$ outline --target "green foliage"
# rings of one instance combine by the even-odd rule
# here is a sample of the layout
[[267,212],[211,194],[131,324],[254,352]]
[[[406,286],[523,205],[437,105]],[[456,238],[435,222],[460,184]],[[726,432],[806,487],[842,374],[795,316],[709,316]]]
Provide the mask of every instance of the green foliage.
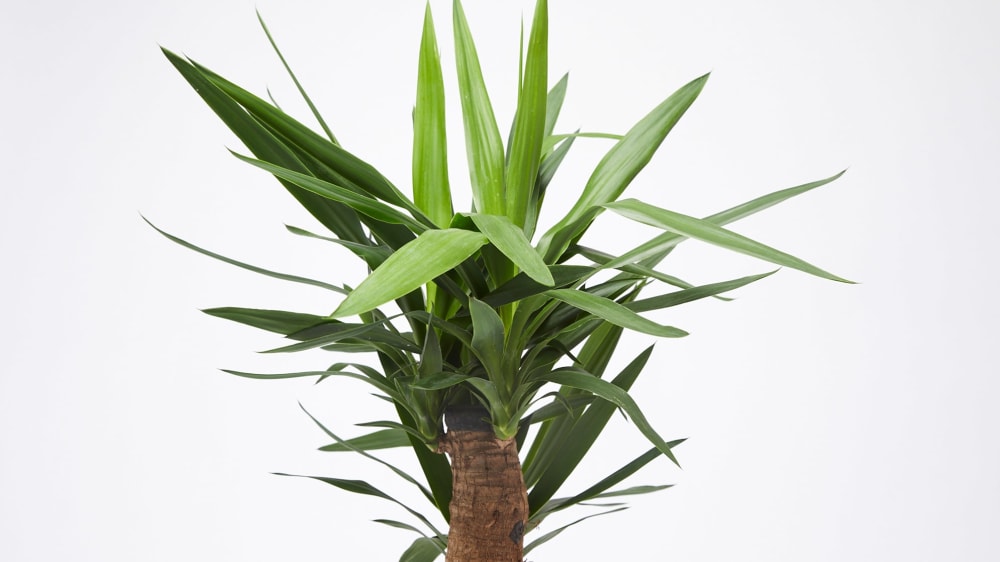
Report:
[[[728,230],[725,225],[830,182],[840,175],[771,193],[701,220],[622,196],[702,90],[709,76],[698,77],[669,96],[623,135],[554,131],[568,87],[567,75],[548,90],[548,12],[546,0],[537,1],[517,88],[517,107],[508,146],[503,145],[462,3],[455,0],[453,14],[456,63],[474,208],[464,212],[454,211],[448,172],[444,81],[430,6],[426,9],[419,55],[413,127],[412,200],[366,162],[341,146],[288,66],[262,20],[260,25],[325,133],[318,134],[288,114],[192,60],[163,50],[170,62],[254,155],[236,157],[273,175],[329,233],[319,234],[289,226],[293,234],[327,240],[346,247],[370,269],[370,275],[355,288],[270,271],[210,252],[158,229],[167,238],[194,251],[276,279],[324,287],[345,296],[334,312],[307,313],[232,307],[208,309],[206,313],[283,335],[291,342],[269,351],[285,353],[320,348],[337,353],[367,354],[378,360],[378,370],[363,362],[339,363],[317,371],[265,374],[226,371],[250,378],[346,377],[364,381],[394,406],[395,419],[358,424],[379,430],[344,440],[313,419],[334,442],[321,450],[361,454],[415,486],[447,521],[451,481],[449,464],[435,451],[446,407],[480,402],[487,409],[497,436],[518,439],[532,511],[529,530],[550,514],[594,499],[648,493],[667,486],[614,487],[660,455],[676,462],[672,449],[683,440],[665,441],[650,423],[629,391],[653,352],[649,347],[612,380],[602,378],[624,329],[669,339],[685,336],[686,331],[654,322],[642,314],[722,294],[772,275],[768,273],[697,286],[656,269],[677,245],[691,238],[827,279],[846,280],[792,256]],[[619,409],[651,443],[652,448],[585,490],[567,497],[555,497]],[[577,138],[600,138],[614,141],[565,215],[533,242],[547,188]],[[338,488],[395,502],[425,526],[429,535],[408,523],[382,519],[380,523],[420,534],[400,560],[430,561],[446,548],[446,537],[424,515],[362,480],[314,477]],[[605,209],[665,232],[617,257],[583,244],[589,228]],[[372,450],[410,447],[418,457],[425,483],[371,454]],[[660,284],[677,289],[640,299],[644,289]],[[569,525],[537,538],[528,549],[552,539]],[[623,510],[616,503],[604,514]]]

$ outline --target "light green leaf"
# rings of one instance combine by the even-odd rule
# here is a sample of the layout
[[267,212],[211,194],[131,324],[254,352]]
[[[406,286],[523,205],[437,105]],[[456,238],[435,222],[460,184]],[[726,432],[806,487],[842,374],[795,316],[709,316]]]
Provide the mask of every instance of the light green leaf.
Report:
[[544,133],[547,137],[552,135],[565,98],[568,84],[568,72],[561,77],[561,78],[549,92],[546,101],[546,115],[545,120]]
[[688,335],[687,332],[674,327],[661,325],[642,317],[615,301],[582,291],[569,289],[554,289],[545,292],[545,295],[552,297],[607,321],[624,328],[660,337],[682,337]]
[[429,1],[426,6],[423,33],[420,46],[416,102],[413,115],[414,127],[412,169],[413,188],[415,204],[439,227],[447,227],[453,214],[448,174],[444,87],[440,59]]
[[632,420],[641,433],[663,454],[679,466],[676,459],[671,451],[671,447],[652,427],[636,403],[626,391],[607,381],[596,377],[588,373],[572,369],[565,369],[539,375],[538,379],[587,391],[614,404],[623,410]]
[[502,141],[482,73],[477,53],[464,11],[459,0],[453,2],[454,37],[459,86],[463,115],[468,162],[475,209],[479,212],[491,214],[505,214],[506,206],[504,188],[504,154]]
[[585,231],[596,214],[595,208],[616,200],[639,172],[644,168],[667,135],[700,93],[708,78],[707,74],[688,83],[669,97],[635,125],[605,156],[595,169],[581,195],[567,215],[548,231],[540,241],[540,249],[547,263],[552,263],[559,258],[569,245]]
[[451,270],[488,242],[487,237],[479,233],[458,229],[428,230],[398,250],[391,256],[355,289],[348,296],[330,317],[337,318],[363,313],[415,290],[439,276]]
[[502,362],[504,346],[504,327],[500,317],[493,308],[477,299],[469,298],[469,310],[473,327],[472,342],[472,350],[480,360],[494,384],[499,384],[502,380]]
[[506,216],[478,214],[471,214],[471,218],[480,232],[487,236],[493,245],[527,275],[536,281],[547,286],[552,286],[554,282],[551,272],[536,250],[530,244],[523,231],[512,223]]
[[852,282],[821,269],[795,257],[718,226],[709,221],[692,217],[650,205],[634,199],[628,199],[612,203],[605,204],[604,207],[633,220],[670,231],[680,235],[699,240],[779,265],[799,270],[823,278],[848,283]]
[[547,92],[548,9],[546,0],[537,0],[528,47],[524,78],[520,88],[511,146],[511,157],[506,178],[506,213],[511,222],[519,227],[524,227],[532,192],[535,186],[545,132]]

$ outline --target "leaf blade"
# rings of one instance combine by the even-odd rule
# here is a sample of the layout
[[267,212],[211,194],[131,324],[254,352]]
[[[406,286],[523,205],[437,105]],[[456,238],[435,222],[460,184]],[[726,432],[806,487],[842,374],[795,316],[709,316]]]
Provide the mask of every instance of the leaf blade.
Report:
[[459,229],[427,230],[398,250],[369,275],[357,288],[352,291],[330,317],[337,318],[363,313],[417,289],[460,264],[488,241],[486,235]]

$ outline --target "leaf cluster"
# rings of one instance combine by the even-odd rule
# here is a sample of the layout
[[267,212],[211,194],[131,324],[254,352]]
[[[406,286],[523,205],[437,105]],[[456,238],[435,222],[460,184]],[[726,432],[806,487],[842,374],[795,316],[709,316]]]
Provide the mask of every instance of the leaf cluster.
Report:
[[[435,445],[443,431],[443,411],[454,405],[481,404],[499,438],[516,438],[522,451],[533,527],[550,514],[596,499],[657,491],[665,485],[611,489],[661,454],[676,462],[672,449],[681,441],[667,441],[654,430],[629,391],[652,354],[649,347],[613,377],[605,372],[624,329],[666,338],[685,337],[686,331],[651,320],[645,313],[721,295],[766,277],[773,272],[696,286],[664,272],[661,262],[682,242],[694,239],[827,279],[846,281],[805,261],[726,229],[728,224],[835,180],[836,176],[774,192],[706,217],[695,218],[622,195],[705,87],[707,74],[683,85],[622,134],[554,131],[569,83],[566,75],[549,87],[547,1],[538,0],[522,53],[515,117],[504,144],[485,84],[473,37],[460,2],[453,1],[455,55],[473,208],[455,212],[448,166],[444,79],[433,19],[428,4],[419,51],[416,99],[414,108],[411,195],[407,195],[369,164],[342,146],[291,71],[262,20],[263,29],[323,130],[317,133],[279,108],[190,59],[165,50],[166,57],[250,152],[234,156],[270,174],[327,230],[322,234],[288,226],[292,234],[325,240],[351,251],[371,272],[356,288],[271,271],[221,256],[162,231],[171,240],[201,253],[260,274],[326,288],[345,297],[331,314],[230,307],[205,310],[209,314],[279,334],[288,341],[270,352],[286,353],[319,348],[341,354],[366,354],[377,359],[379,369],[362,361],[340,362],[318,371],[271,374],[228,372],[250,378],[347,377],[365,382],[394,407],[395,419],[362,424],[376,429],[359,437],[343,440],[313,418],[334,442],[323,450],[356,452],[385,465],[419,489],[447,520],[451,488],[450,467]],[[623,412],[650,443],[650,448],[585,491],[566,497],[555,497],[617,410]],[[566,213],[544,232],[535,235],[548,188],[576,139],[597,138],[613,141]],[[594,247],[585,239],[590,227],[606,211],[660,229],[662,233],[617,256]],[[400,560],[432,560],[445,549],[445,535],[414,509],[405,506],[431,533],[397,521],[378,522],[422,534]],[[419,459],[425,484],[371,454],[373,450],[409,446]],[[399,502],[363,481],[316,477],[341,489]],[[655,296],[640,296],[649,285],[667,286],[669,291]],[[527,550],[561,533],[562,527],[535,540]],[[614,503],[605,514],[624,508]]]

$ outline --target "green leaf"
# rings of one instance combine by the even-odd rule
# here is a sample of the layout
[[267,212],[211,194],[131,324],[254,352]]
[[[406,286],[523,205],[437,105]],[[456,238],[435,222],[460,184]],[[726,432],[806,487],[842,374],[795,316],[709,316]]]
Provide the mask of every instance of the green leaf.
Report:
[[365,457],[386,467],[402,479],[416,487],[432,505],[436,504],[434,498],[430,491],[421,483],[404,471],[385,461],[368,453],[364,450],[353,446],[333,433],[326,427],[300,404],[300,407],[306,414],[321,430],[338,443]]
[[295,226],[286,225],[286,229],[293,234],[304,237],[322,240],[336,244],[347,249],[365,261],[366,264],[373,269],[379,265],[393,252],[387,245],[377,245],[363,244],[317,234]]
[[[704,218],[704,220],[716,225],[723,226],[759,212],[791,198],[832,182],[842,176],[845,172],[843,171],[831,177],[797,186],[776,191]],[[611,268],[641,260],[642,264],[648,266],[654,266],[678,244],[687,238],[669,231],[662,234],[609,262],[604,266]]]
[[[286,125],[303,138],[312,140],[314,144],[334,146],[275,108],[199,66],[163,48],[163,53],[206,103],[257,157],[299,171],[305,171],[306,167],[294,148],[279,140],[264,123],[269,123],[271,127]],[[365,235],[358,217],[349,207],[321,197],[287,182],[282,182],[285,188],[321,223],[342,238],[358,242],[365,242]],[[252,115],[231,96],[242,96],[252,98],[255,110]]]
[[439,276],[451,270],[488,242],[488,238],[482,234],[459,229],[428,230],[398,250],[347,296],[330,318],[337,318],[363,313],[415,290]]
[[314,479],[334,486],[343,490],[358,494],[372,496],[387,500],[400,506],[424,523],[436,535],[441,535],[425,516],[411,508],[363,480],[355,480],[315,476],[305,476],[280,473],[273,473],[280,476],[285,476]]
[[504,154],[501,137],[486,88],[475,46],[461,2],[454,0],[453,7],[454,36],[459,87],[461,98],[467,152],[472,191],[475,208],[478,212],[501,215],[505,213],[506,206],[504,188]]
[[469,308],[473,329],[471,348],[483,365],[494,384],[498,384],[503,381],[502,364],[504,345],[504,327],[500,317],[492,307],[474,298],[469,298]]
[[618,508],[601,512],[583,517],[549,532],[534,540],[523,548],[523,553],[527,554],[535,548],[554,538],[570,527],[591,518],[622,511],[629,508],[625,507]]
[[582,291],[569,289],[554,289],[545,292],[546,295],[589,313],[618,326],[643,333],[660,337],[682,337],[688,335],[687,332],[674,327],[661,325],[642,317],[615,301]]
[[588,373],[572,369],[563,369],[537,376],[542,380],[587,391],[618,406],[628,415],[639,430],[659,451],[679,466],[677,461],[670,449],[671,447],[651,426],[635,402],[626,391],[605,380],[596,377]]
[[240,323],[257,328],[281,334],[286,336],[326,321],[325,317],[309,314],[275,310],[270,310],[230,307],[222,307],[201,310],[206,314]]
[[393,448],[406,447],[410,447],[410,442],[406,432],[396,429],[382,429],[368,434],[323,446],[319,450],[327,452],[344,452],[358,450],[368,451]]
[[414,110],[414,128],[412,170],[413,187],[415,204],[439,227],[444,228],[450,223],[453,212],[448,174],[444,87],[439,55],[429,1],[426,6],[419,59],[416,102]]
[[507,217],[477,213],[470,216],[472,220],[481,233],[487,236],[493,245],[527,275],[537,282],[547,286],[552,286],[555,282],[549,269],[536,250],[531,246],[522,229],[518,228]]
[[561,77],[561,78],[549,92],[546,101],[546,113],[544,129],[544,133],[547,137],[552,135],[565,98],[568,84],[568,72]]
[[532,192],[536,182],[545,131],[547,97],[548,39],[548,12],[546,0],[537,0],[528,47],[523,84],[520,84],[517,109],[514,124],[514,132],[511,144],[511,157],[506,178],[506,215],[515,226],[524,227]]
[[328,136],[332,143],[339,144],[336,138],[330,129],[314,104],[302,86],[278,47],[262,17],[258,8],[257,12],[258,20],[267,38],[276,54],[292,80],[303,99],[318,122]]
[[641,312],[660,309],[675,306],[703,298],[715,296],[747,285],[774,274],[777,270],[771,272],[739,278],[733,280],[709,284],[639,300],[624,305],[635,312]]
[[160,229],[144,217],[141,218],[155,230],[168,239],[180,245],[199,253],[226,263],[257,273],[274,278],[319,287],[343,294],[346,294],[345,289],[331,284],[294,275],[285,274],[265,269],[241,262],[201,248],[180,238],[174,236]]
[[692,217],[650,205],[634,199],[628,199],[603,205],[607,208],[627,218],[652,226],[664,229],[680,235],[699,240],[779,265],[799,270],[823,278],[846,283],[852,282],[821,269],[795,257],[718,226],[709,221]]
[[420,390],[442,390],[459,384],[469,378],[467,375],[462,375],[454,373],[441,373],[421,378],[408,385],[412,388]]
[[415,233],[420,233],[427,229],[426,225],[411,218],[402,212],[378,200],[368,196],[359,194],[351,190],[311,176],[233,152],[232,154],[241,160],[269,172],[278,177],[316,194],[347,205],[356,211],[380,221],[392,224],[400,224],[405,226]]
[[[595,401],[572,425],[566,418],[554,429],[563,439],[545,442],[542,453],[536,453],[527,475],[534,484],[528,499],[533,511],[546,504],[577,468],[605,428],[617,408],[614,403],[603,400]],[[653,350],[651,345],[629,363],[614,380],[610,383],[625,392],[629,390],[648,362]],[[617,342],[618,331],[613,330],[602,333],[613,342]],[[595,356],[597,367],[603,367],[603,358]],[[591,351],[592,355],[601,350]],[[583,393],[579,389],[575,393]]]
[[667,135],[698,96],[708,79],[707,74],[688,83],[669,97],[635,125],[605,156],[595,169],[581,195],[567,215],[548,231],[540,241],[539,247],[547,263],[552,263],[559,258],[569,245],[583,233],[596,214],[595,208],[616,200],[639,172],[644,168]]
[[599,498],[621,497],[626,496],[646,494],[664,490],[673,487],[673,485],[645,485],[643,486],[636,486],[628,488],[600,494],[594,497]]
[[440,543],[440,539],[434,539],[423,537],[415,540],[410,546],[402,555],[399,562],[432,562],[437,559],[443,552],[443,547]]
[[[570,498],[564,498],[550,501],[543,507],[532,514],[532,521],[543,519],[549,514],[598,497],[607,490],[621,482],[655,459],[661,456],[660,451],[654,447],[649,450],[584,491]],[[671,448],[675,447],[685,440],[681,439],[669,442]]]

